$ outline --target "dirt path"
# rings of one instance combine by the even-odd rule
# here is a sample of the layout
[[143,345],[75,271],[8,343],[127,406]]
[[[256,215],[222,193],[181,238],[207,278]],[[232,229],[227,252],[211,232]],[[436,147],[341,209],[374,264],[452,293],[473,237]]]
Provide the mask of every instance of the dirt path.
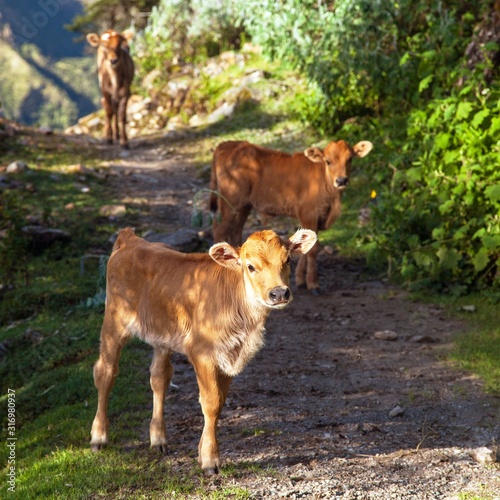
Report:
[[[208,488],[247,487],[253,498],[330,498],[359,499],[386,498],[407,499],[500,498],[500,467],[480,464],[471,458],[470,452],[478,447],[492,445],[500,435],[499,399],[483,395],[479,381],[441,361],[450,346],[451,336],[463,326],[452,320],[438,307],[412,302],[402,290],[381,281],[363,279],[363,264],[322,253],[319,261],[323,294],[318,298],[292,287],[294,302],[286,310],[272,313],[267,325],[266,345],[242,374],[234,380],[220,426],[221,453],[225,464],[232,464],[235,471],[208,482]],[[143,141],[133,144],[129,156],[108,162],[113,175],[109,179],[128,205],[139,209],[139,228],[146,229],[154,223],[166,231],[173,231],[189,225],[193,195],[207,184],[196,177],[194,167],[176,152],[176,143]],[[166,407],[171,458],[175,472],[182,474],[192,466],[202,425],[193,370],[182,357],[176,355],[174,383],[179,387],[169,393]],[[398,334],[396,341],[378,340],[372,335],[380,330],[392,330]],[[401,407],[400,414],[390,416],[395,407]]]

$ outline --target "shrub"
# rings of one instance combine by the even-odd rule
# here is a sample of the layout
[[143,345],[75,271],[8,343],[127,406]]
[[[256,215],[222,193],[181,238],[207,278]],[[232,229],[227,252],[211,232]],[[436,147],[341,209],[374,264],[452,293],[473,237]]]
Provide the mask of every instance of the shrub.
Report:
[[243,31],[236,15],[236,2],[229,0],[217,0],[216,2],[208,0],[160,0],[158,6],[153,8],[146,27],[138,36],[133,48],[139,57],[142,74],[154,69],[164,69],[177,60],[183,60],[187,62],[196,62],[218,54],[223,50],[239,48]]
[[408,158],[415,159],[409,166],[402,156],[392,183],[392,190],[382,195],[375,220],[374,235],[377,250],[396,264],[402,277],[410,283],[436,287],[460,294],[475,288],[500,287],[500,172],[499,168],[500,146],[498,139],[500,128],[500,89],[486,88],[480,69],[463,86],[454,88],[450,96],[431,99],[425,106],[412,110],[408,122],[408,137],[404,149]]

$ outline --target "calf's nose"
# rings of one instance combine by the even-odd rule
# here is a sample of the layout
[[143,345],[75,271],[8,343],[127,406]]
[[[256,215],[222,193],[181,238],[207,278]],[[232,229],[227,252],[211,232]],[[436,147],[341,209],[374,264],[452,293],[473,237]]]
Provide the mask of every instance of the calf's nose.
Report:
[[336,180],[336,186],[339,187],[343,187],[347,186],[349,182],[349,178],[347,177],[338,177]]
[[269,291],[269,298],[271,302],[271,303],[276,304],[285,303],[289,301],[291,295],[290,290],[288,287],[276,287]]

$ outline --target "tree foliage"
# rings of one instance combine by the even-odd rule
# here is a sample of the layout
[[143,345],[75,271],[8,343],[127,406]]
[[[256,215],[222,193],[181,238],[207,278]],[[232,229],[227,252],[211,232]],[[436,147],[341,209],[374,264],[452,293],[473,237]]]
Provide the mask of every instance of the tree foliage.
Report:
[[182,60],[188,62],[193,62],[219,54],[223,50],[239,48],[243,31],[238,16],[238,1],[226,0],[160,0],[158,5],[153,8],[146,27],[139,35],[135,45],[136,53],[140,59],[143,72],[156,68],[163,69],[174,61]]
[[122,30],[134,25],[137,29],[143,29],[147,22],[147,20],[152,8],[158,4],[159,0],[90,0],[86,5],[84,14],[75,17],[71,25],[67,26],[70,30],[86,34],[95,31],[101,32],[107,29],[111,29]]

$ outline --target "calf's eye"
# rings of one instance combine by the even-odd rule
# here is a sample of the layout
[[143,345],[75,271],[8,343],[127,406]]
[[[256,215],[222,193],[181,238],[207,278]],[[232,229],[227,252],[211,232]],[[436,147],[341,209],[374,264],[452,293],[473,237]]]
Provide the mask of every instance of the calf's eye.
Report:
[[249,264],[247,266],[249,271],[251,272],[255,272],[255,269],[253,265]]

